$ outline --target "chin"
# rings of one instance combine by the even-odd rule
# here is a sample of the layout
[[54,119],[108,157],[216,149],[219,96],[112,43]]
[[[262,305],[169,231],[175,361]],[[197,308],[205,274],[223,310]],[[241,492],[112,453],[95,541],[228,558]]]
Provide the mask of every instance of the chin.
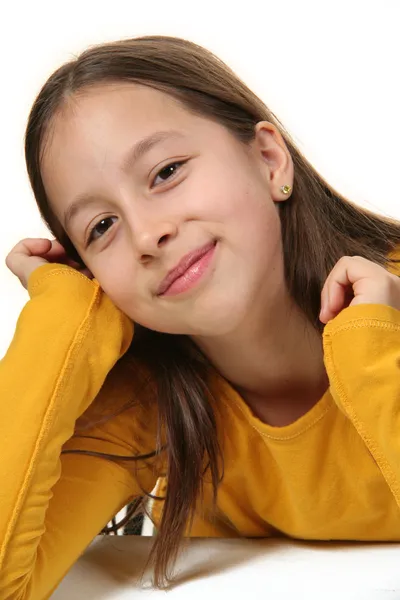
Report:
[[174,335],[203,336],[211,337],[229,334],[235,330],[239,325],[241,321],[238,315],[228,310],[219,311],[210,311],[202,314],[180,315],[179,319],[171,319],[167,322],[147,323],[136,321],[140,326],[156,332]]
[[[240,294],[238,287],[232,285],[230,289],[212,290],[206,294],[200,294],[188,304],[176,305],[172,309],[156,316],[160,318],[150,318],[146,319],[143,313],[140,318],[133,320],[147,329],[167,334],[176,335],[205,336],[209,337],[227,335],[238,329],[248,318],[254,306],[254,298]],[[155,313],[150,317],[156,317]]]
[[184,332],[191,335],[195,335],[211,337],[227,335],[232,333],[238,329],[248,317],[250,313],[251,307],[244,303],[240,302],[238,296],[233,300],[227,302],[225,297],[221,302],[208,307],[202,307],[202,310],[197,310],[190,320],[190,331]]

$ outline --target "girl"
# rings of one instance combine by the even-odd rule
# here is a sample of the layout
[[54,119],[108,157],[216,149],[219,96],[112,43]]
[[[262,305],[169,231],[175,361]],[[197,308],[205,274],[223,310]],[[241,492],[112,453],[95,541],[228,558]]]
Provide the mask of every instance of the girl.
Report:
[[400,223],[371,213],[347,201],[321,177],[298,150],[279,121],[233,72],[209,51],[183,39],[153,35],[92,47],[51,75],[34,102],[26,129],[26,165],[39,210],[55,239],[24,239],[11,250],[5,262],[31,296],[18,319],[15,335],[0,365],[1,406],[0,598],[47,599],[89,543],[121,508],[131,502],[140,511],[157,483],[152,517],[158,530],[150,560],[155,560],[155,585],[166,585],[182,539],[189,536],[285,536],[313,540],[400,540],[399,376],[400,372]]

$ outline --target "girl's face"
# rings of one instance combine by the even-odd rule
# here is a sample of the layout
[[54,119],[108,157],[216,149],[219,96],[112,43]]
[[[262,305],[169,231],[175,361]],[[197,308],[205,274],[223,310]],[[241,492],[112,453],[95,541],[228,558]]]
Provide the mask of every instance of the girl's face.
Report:
[[[279,133],[269,122],[259,122],[255,129],[256,138],[247,148],[239,142],[221,125],[189,112],[175,99],[155,89],[135,84],[101,85],[74,98],[56,119],[48,140],[42,166],[43,181],[52,207],[86,265],[114,303],[134,321],[148,328],[167,333],[212,336],[228,333],[240,325],[261,297],[276,294],[283,281],[280,222],[275,201],[285,200],[279,186],[293,182],[293,167],[290,155]],[[160,294],[160,287],[168,274],[187,254],[207,247],[211,248],[188,274]],[[65,218],[73,205],[80,208]]]

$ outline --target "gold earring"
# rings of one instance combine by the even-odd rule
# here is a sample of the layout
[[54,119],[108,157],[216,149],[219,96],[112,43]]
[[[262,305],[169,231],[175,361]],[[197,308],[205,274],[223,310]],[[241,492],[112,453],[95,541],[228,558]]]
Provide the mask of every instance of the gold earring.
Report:
[[286,195],[290,193],[292,189],[291,186],[287,185],[283,185],[285,186],[281,186],[280,190],[285,194],[286,194]]

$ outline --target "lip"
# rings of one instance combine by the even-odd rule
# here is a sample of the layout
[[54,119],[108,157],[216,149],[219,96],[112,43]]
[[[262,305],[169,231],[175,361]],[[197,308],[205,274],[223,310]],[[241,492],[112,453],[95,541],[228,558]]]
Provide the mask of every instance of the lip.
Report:
[[165,293],[169,287],[191,267],[195,263],[199,260],[216,245],[216,241],[214,240],[209,242],[203,246],[185,255],[174,268],[170,270],[166,276],[162,281],[157,291],[157,295],[161,295]]

